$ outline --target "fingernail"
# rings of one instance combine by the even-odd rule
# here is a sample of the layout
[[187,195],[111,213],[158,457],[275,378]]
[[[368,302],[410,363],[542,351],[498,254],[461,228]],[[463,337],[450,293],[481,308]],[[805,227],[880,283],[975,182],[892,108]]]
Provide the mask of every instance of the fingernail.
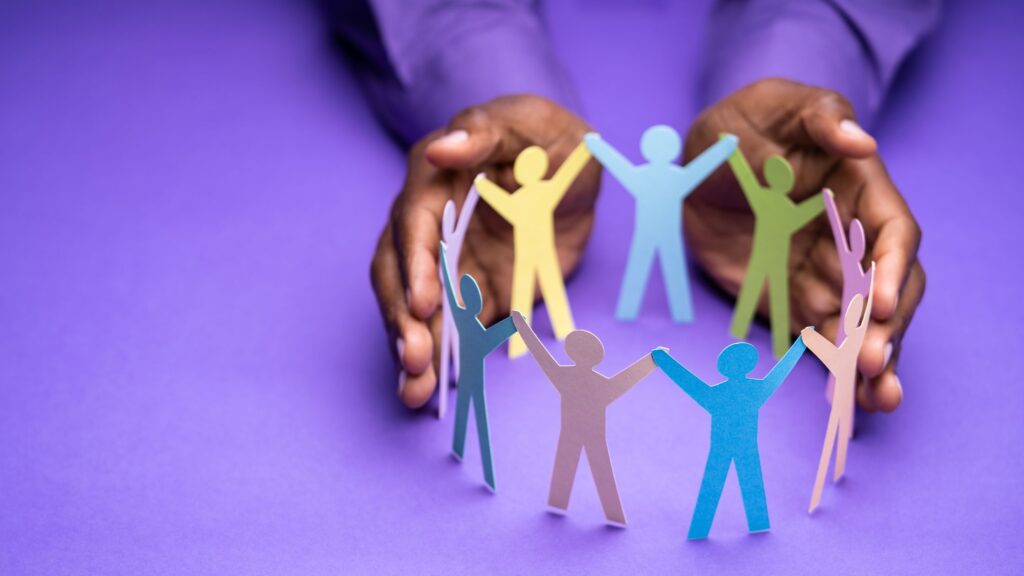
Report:
[[398,380],[398,394],[401,395],[403,391],[406,384],[407,379],[407,375],[404,370],[400,372]]
[[839,124],[840,129],[844,132],[852,136],[859,138],[871,137],[854,121],[849,119],[844,119]]
[[882,369],[884,370],[889,364],[893,351],[893,342],[889,342],[884,346],[883,357],[883,364]]
[[396,341],[396,350],[399,361],[404,367],[404,348],[405,344],[403,338],[399,337]]
[[436,141],[448,144],[452,144],[464,142],[468,139],[468,132],[464,130],[455,130],[441,137]]

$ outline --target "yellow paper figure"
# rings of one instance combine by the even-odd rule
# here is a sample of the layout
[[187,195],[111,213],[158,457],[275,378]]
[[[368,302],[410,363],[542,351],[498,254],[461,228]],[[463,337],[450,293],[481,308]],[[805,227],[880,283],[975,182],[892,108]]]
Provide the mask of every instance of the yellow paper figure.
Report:
[[[543,179],[549,168],[549,158],[544,149],[538,146],[531,146],[522,151],[515,160],[513,174],[520,188],[511,194],[482,175],[477,177],[476,186],[481,198],[514,227],[514,262],[510,309],[522,311],[528,323],[531,319],[535,286],[539,284],[556,337],[563,340],[575,327],[567,298],[555,246],[554,211],[591,156],[584,143],[580,143],[550,179]],[[509,356],[514,358],[525,354],[527,350],[521,337],[517,334],[510,339]]]

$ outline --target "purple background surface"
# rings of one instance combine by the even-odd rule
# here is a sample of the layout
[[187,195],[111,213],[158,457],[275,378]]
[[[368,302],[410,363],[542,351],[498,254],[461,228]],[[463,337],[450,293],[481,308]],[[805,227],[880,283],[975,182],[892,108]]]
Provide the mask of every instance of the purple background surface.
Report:
[[[0,376],[0,574],[322,573],[463,573],[755,571],[759,573],[1019,573],[1024,563],[1021,443],[1024,433],[1020,240],[1021,193],[1014,184],[1024,94],[1020,8],[1009,2],[951,4],[939,31],[907,68],[876,132],[889,166],[922,223],[929,287],[900,362],[905,404],[892,416],[861,416],[845,482],[827,486],[821,510],[809,517],[806,509],[827,417],[821,365],[807,358],[761,412],[761,449],[773,529],[768,535],[747,536],[736,478],[730,474],[710,541],[684,541],[708,447],[708,416],[658,373],[617,402],[609,411],[610,446],[630,528],[606,529],[589,473],[582,466],[567,518],[551,517],[544,508],[558,425],[558,397],[533,362],[489,360],[489,394],[499,493],[491,496],[482,486],[476,442],[471,436],[463,466],[450,459],[451,422],[407,411],[395,401],[395,378],[367,278],[372,248],[403,170],[403,154],[381,133],[311,5],[284,1],[39,3],[9,0],[0,4]],[[554,43],[580,87],[590,120],[613,142],[630,151],[646,126],[661,121],[684,128],[695,113],[692,95],[706,5],[679,7],[653,1],[634,4],[568,2],[549,8]],[[665,344],[700,376],[713,378],[715,354],[726,343],[730,304],[698,281],[694,326],[671,324],[660,280],[653,283],[640,322],[625,329],[612,318],[631,222],[631,199],[608,177],[589,254],[568,290],[579,324],[603,336],[609,373],[656,345]],[[752,333],[767,369],[768,332],[760,325]]]

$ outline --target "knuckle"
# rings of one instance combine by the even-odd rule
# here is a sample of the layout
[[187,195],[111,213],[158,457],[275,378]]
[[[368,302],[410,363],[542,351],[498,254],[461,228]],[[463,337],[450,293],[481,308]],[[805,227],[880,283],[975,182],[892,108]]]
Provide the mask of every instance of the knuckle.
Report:
[[486,125],[489,121],[489,115],[484,105],[475,105],[463,109],[454,116],[450,124],[451,129],[463,129],[468,131],[472,131]]

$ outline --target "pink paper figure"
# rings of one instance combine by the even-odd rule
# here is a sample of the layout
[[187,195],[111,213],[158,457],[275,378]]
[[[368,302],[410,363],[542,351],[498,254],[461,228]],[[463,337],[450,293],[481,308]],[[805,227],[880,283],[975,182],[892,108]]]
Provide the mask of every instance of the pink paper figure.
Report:
[[[866,248],[865,231],[860,221],[855,218],[850,223],[848,240],[838,210],[833,192],[826,188],[824,192],[825,207],[834,237],[841,266],[843,283],[840,311],[844,313],[849,307],[854,297],[859,294],[866,299],[869,295],[871,279],[864,270],[862,264]],[[835,339],[836,346],[842,343],[846,335],[844,321],[840,319]],[[835,377],[830,374],[826,390],[827,400],[832,403],[834,395]],[[856,407],[855,402],[850,405],[849,424],[847,429],[852,437]]]
[[850,417],[854,401],[857,372],[857,359],[861,350],[869,323],[873,304],[872,288],[875,268],[872,264],[866,305],[862,294],[854,295],[842,319],[846,336],[838,346],[834,345],[812,327],[805,328],[800,334],[806,345],[830,371],[835,376],[835,390],[817,474],[808,511],[813,512],[820,502],[825,476],[834,446],[837,446],[833,481],[837,481],[844,475],[852,424]]
[[593,334],[584,330],[573,330],[565,340],[565,350],[575,364],[569,365],[558,364],[541,342],[520,312],[512,311],[513,321],[527,348],[561,396],[561,428],[550,488],[548,504],[554,510],[563,511],[567,508],[581,453],[586,450],[587,457],[606,518],[610,524],[624,527],[626,520],[617,489],[607,444],[606,431],[606,410],[608,406],[654,370],[655,364],[650,354],[644,356],[617,374],[609,378],[596,371],[595,367],[604,357],[603,343]]
[[[443,419],[446,409],[449,385],[453,379],[458,381],[459,353],[459,334],[447,299],[442,298],[442,325],[439,388],[438,418]],[[443,240],[448,248],[446,253],[448,269],[458,276],[458,264],[468,224],[480,197],[474,184],[470,189],[456,223],[456,209],[454,200],[447,201],[444,209],[441,226]],[[439,273],[443,287],[444,277],[443,266],[439,261]],[[458,300],[462,301],[461,290],[457,284],[454,286]],[[453,374],[449,377],[449,368]]]

